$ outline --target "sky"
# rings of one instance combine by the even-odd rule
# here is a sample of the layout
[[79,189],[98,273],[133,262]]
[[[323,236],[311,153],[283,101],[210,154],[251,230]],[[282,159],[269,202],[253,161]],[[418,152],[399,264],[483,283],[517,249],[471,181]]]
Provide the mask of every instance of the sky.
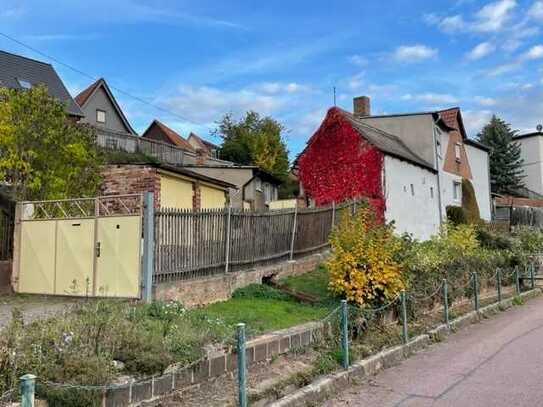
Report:
[[[465,0],[310,1],[306,0],[257,2],[248,0],[207,1],[69,0],[0,0],[0,45],[0,49],[51,62],[73,96],[91,83],[91,78],[105,77],[134,128],[141,133],[155,117],[185,136],[192,131],[214,142],[220,141],[213,134],[217,121],[227,112],[239,118],[247,109],[274,117],[285,126],[285,138],[292,158],[300,151],[334,102],[333,91],[335,86],[337,106],[352,111],[352,97],[370,95],[373,114],[421,111],[460,106],[469,136],[473,138],[494,113],[521,131],[533,131],[543,120],[543,0],[509,0],[487,1]],[[7,35],[80,71],[76,72],[2,36]]]

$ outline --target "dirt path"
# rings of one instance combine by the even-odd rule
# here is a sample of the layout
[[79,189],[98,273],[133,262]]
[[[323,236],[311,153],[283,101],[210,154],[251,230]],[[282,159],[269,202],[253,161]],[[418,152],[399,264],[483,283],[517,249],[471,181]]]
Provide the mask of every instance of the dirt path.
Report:
[[11,319],[12,312],[15,308],[19,308],[23,313],[23,314],[26,323],[38,318],[56,314],[61,312],[71,305],[75,304],[77,300],[69,298],[55,297],[27,296],[6,295],[4,296],[0,296],[0,329],[6,326]]

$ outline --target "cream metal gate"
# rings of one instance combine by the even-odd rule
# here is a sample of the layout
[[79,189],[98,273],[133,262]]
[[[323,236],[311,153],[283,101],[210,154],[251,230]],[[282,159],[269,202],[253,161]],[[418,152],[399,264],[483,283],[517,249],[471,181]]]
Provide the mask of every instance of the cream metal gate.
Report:
[[140,298],[141,275],[141,247],[143,204],[143,198],[140,194],[51,201],[22,202],[17,205],[15,232],[14,263],[12,285],[16,292],[55,295]]

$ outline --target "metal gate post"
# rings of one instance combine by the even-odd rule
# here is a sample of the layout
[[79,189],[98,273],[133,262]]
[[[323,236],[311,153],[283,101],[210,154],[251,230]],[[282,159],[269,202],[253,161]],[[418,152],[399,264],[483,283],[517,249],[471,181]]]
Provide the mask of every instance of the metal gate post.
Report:
[[143,251],[143,300],[148,303],[152,301],[153,270],[154,266],[154,192],[144,192],[144,209],[143,220],[144,224]]

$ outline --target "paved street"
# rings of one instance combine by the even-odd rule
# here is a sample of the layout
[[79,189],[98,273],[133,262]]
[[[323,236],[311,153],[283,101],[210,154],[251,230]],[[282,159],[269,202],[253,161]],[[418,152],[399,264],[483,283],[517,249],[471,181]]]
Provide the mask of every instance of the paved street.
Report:
[[326,406],[411,406],[493,406],[543,406],[543,296],[526,302],[522,307],[516,307],[482,322],[464,329],[453,335],[445,342],[437,344],[395,367],[384,371],[370,380],[347,389],[340,395],[324,404]]

